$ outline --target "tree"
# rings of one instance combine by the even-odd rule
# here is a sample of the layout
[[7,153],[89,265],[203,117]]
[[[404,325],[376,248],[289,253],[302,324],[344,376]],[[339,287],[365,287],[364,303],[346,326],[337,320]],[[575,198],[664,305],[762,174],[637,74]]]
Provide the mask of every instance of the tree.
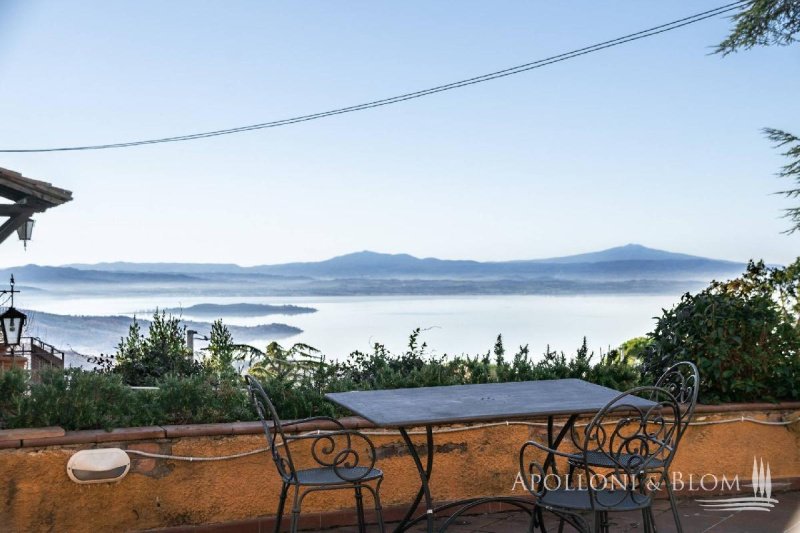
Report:
[[204,364],[207,369],[215,373],[220,377],[230,377],[238,373],[234,367],[234,363],[237,358],[237,347],[229,330],[223,323],[221,319],[217,319],[212,324],[209,341],[206,351],[208,355],[204,359]]
[[[800,138],[787,132],[771,128],[765,128],[764,131],[767,137],[779,148],[785,148],[783,155],[790,159],[790,162],[783,166],[777,176],[792,179],[796,182],[797,187],[780,191],[776,194],[781,194],[789,198],[800,198]],[[800,206],[796,207],[787,208],[784,216],[791,221],[791,227],[783,233],[790,234],[796,231],[800,231]]]
[[[743,10],[733,16],[734,27],[728,37],[716,46],[715,52],[724,56],[742,49],[750,49],[756,46],[785,46],[797,42],[800,31],[800,0],[752,0],[744,4]],[[785,190],[778,193],[790,198],[800,198],[800,138],[788,132],[772,128],[764,128],[764,134],[778,147],[787,147],[787,151],[783,153],[791,161],[778,172],[779,177],[795,178],[798,188]],[[790,234],[800,230],[800,206],[786,209],[786,216],[791,222],[791,226],[784,233]]]
[[266,350],[262,351],[254,347],[246,345],[237,345],[237,349],[248,352],[251,359],[246,363],[249,374],[261,379],[271,379],[283,382],[296,382],[327,366],[319,350],[304,343],[296,343],[289,348],[285,348],[274,341],[267,345]]
[[197,374],[201,371],[201,366],[193,361],[192,356],[186,345],[186,327],[180,325],[180,319],[156,310],[150,324],[147,336],[143,335],[138,321],[135,317],[129,329],[128,336],[120,341],[115,357],[116,361],[113,372],[122,375],[124,381],[130,385],[153,385],[161,378],[168,375],[185,376]]
[[744,5],[744,9],[732,17],[734,28],[726,39],[717,45],[715,52],[724,56],[742,49],[750,49],[755,46],[790,45],[798,40],[796,36],[800,31],[800,0],[752,0]]

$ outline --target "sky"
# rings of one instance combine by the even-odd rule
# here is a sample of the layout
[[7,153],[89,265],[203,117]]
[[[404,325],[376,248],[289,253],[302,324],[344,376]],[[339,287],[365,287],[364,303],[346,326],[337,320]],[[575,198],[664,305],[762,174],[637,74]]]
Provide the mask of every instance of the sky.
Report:
[[[779,217],[791,201],[771,193],[789,186],[774,175],[784,161],[759,131],[766,126],[799,131],[800,47],[754,49],[720,58],[710,48],[726,36],[731,21],[721,17],[654,37],[511,77],[390,106],[290,126],[197,141],[114,150],[39,154],[0,154],[0,166],[74,191],[73,202],[39,215],[27,252],[13,236],[0,245],[0,265],[89,263],[102,261],[227,262],[245,265],[317,260],[364,249],[429,257],[498,260],[561,256],[631,243],[716,258],[787,263],[799,255],[800,235],[781,235],[789,222]],[[285,2],[139,1],[135,2],[0,0],[0,148],[26,148],[118,142],[220,129],[307,114],[409,92],[520,64],[636,31],[722,5],[721,1],[426,2]]]

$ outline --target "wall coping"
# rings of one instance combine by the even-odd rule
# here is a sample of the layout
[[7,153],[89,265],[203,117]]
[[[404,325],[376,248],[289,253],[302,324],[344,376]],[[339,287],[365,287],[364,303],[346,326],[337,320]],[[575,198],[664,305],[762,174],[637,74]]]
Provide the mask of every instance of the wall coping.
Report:
[[[39,428],[25,428],[9,430],[0,430],[0,449],[27,448],[70,445],[102,444],[116,442],[194,437],[247,435],[261,434],[262,430],[261,422],[256,421],[209,424],[175,425],[121,428],[108,431],[100,429],[72,431],[64,431],[61,427]],[[694,414],[717,414],[737,412],[772,411],[787,411],[800,410],[800,402],[780,402],[778,403],[736,403],[716,405],[698,405]],[[299,433],[318,430],[332,430],[340,428],[330,422],[321,422],[317,421],[292,426],[290,433]],[[375,425],[362,417],[352,416],[338,419],[346,429],[378,429]]]

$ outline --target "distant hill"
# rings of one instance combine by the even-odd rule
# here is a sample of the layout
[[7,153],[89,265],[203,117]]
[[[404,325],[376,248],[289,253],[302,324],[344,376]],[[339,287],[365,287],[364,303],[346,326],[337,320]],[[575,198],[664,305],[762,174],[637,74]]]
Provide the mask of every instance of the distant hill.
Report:
[[[605,250],[556,258],[489,262],[416,257],[406,254],[388,254],[366,251],[348,254],[321,261],[243,267],[228,263],[213,264],[153,263],[104,263],[93,265],[78,264],[64,267],[42,267],[30,265],[0,271],[0,276],[13,272],[20,283],[50,290],[69,291],[80,286],[82,291],[105,292],[109,283],[130,294],[159,290],[162,294],[227,295],[266,295],[285,296],[308,295],[409,294],[453,294],[495,293],[510,294],[549,291],[579,291],[593,283],[645,281],[653,283],[634,285],[656,291],[658,283],[691,281],[702,283],[714,278],[730,277],[743,271],[745,264],[653,249],[635,243]],[[422,281],[437,281],[442,283],[432,284]]]
[[93,264],[80,263],[64,265],[64,267],[85,270],[112,272],[162,273],[202,274],[213,273],[240,273],[247,272],[248,269],[232,263],[146,263],[124,262],[102,262]]
[[629,244],[600,251],[555,258],[532,260],[532,262],[565,264],[580,263],[589,263],[631,261],[695,261],[699,260],[735,264],[739,264],[718,260],[712,260],[701,257],[650,248],[637,244]]
[[336,279],[365,277],[372,278],[398,277],[402,278],[467,279],[493,278],[498,279],[517,278],[604,279],[640,279],[648,277],[675,279],[685,279],[699,276],[702,280],[711,275],[740,272],[744,264],[652,249],[639,245],[631,244],[597,252],[549,259],[520,260],[500,262],[481,262],[469,260],[445,260],[433,258],[419,258],[406,254],[384,254],[366,251],[349,254],[318,262],[291,263],[279,265],[252,267],[254,271],[276,275],[289,275]]
[[4,279],[13,274],[19,280],[29,284],[46,283],[44,284],[61,283],[151,283],[155,282],[178,283],[184,283],[197,279],[189,275],[182,273],[117,272],[111,271],[82,269],[62,266],[57,267],[51,266],[25,265],[11,268],[0,269],[0,278]]
[[204,304],[198,304],[182,308],[169,308],[165,309],[166,312],[176,314],[184,314],[189,316],[212,317],[230,316],[241,317],[254,317],[272,315],[294,315],[312,313],[317,311],[315,308],[292,305],[279,305],[257,304],[240,303],[234,304],[215,304],[208,303]]

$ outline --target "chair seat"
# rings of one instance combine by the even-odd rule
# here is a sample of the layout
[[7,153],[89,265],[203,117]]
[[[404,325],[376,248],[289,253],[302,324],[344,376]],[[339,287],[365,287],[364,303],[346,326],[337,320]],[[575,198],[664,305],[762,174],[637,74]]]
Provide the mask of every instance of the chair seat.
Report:
[[[638,510],[650,506],[653,500],[650,496],[623,490],[594,490],[595,500],[594,511],[625,511]],[[545,505],[564,509],[581,510],[593,510],[588,489],[558,489],[548,491],[540,498],[540,502]]]
[[318,486],[344,484],[350,484],[375,480],[380,478],[384,475],[381,470],[373,468],[362,467],[344,468],[339,468],[337,473],[333,467],[321,467],[296,471],[297,481],[300,485],[314,485]]
[[[641,456],[621,453],[616,456],[618,463],[615,463],[609,455],[601,452],[595,452],[591,451],[586,453],[586,460],[589,466],[613,468],[620,465],[624,466],[630,464],[629,461]],[[654,457],[649,459],[648,470],[663,469],[663,461]],[[580,453],[575,453],[568,458],[570,462],[578,465],[583,464],[584,458],[584,454]]]

